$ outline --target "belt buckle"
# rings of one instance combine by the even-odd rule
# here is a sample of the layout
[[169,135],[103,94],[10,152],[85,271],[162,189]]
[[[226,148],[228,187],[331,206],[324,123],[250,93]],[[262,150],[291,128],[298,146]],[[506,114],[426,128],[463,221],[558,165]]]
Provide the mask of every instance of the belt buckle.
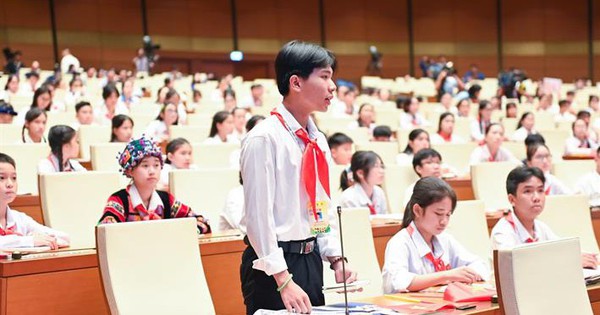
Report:
[[305,242],[301,248],[301,254],[307,254],[312,252],[314,248],[314,241],[307,241],[309,242]]

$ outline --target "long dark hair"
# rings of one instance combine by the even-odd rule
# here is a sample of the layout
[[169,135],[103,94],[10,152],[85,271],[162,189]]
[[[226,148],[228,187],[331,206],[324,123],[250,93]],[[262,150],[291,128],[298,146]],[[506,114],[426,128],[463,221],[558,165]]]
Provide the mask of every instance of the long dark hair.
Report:
[[230,112],[226,111],[220,111],[216,113],[215,113],[213,117],[211,128],[210,130],[209,137],[213,137],[218,134],[217,124],[221,124],[222,123],[231,115],[232,115]]
[[62,149],[63,145],[69,143],[76,135],[76,131],[72,127],[64,125],[56,125],[50,128],[48,136],[48,140],[52,153],[58,160],[59,171],[62,172],[64,168],[63,165],[63,154]]
[[550,149],[544,144],[546,143],[536,142],[531,144],[526,147],[526,157],[528,162],[531,162],[533,158],[533,157],[539,148],[542,147],[546,148],[550,154]]
[[340,186],[342,190],[344,190],[350,187],[349,183],[350,181],[349,174],[352,173],[352,181],[355,183],[360,183],[360,179],[357,173],[360,170],[362,170],[365,178],[367,177],[371,169],[374,167],[378,160],[383,162],[381,158],[378,154],[373,151],[356,151],[352,156],[351,160],[350,169],[342,171],[340,178]]
[[438,126],[438,133],[441,132],[441,124],[444,119],[449,116],[452,116],[454,119],[454,115],[453,114],[449,112],[444,112],[446,113],[441,114],[439,119]]
[[182,145],[186,144],[190,145],[189,141],[185,139],[180,137],[172,140],[167,144],[166,149],[167,157],[165,161],[166,164],[171,164],[171,162],[168,157],[168,153],[175,153]]
[[[43,94],[48,93],[51,99],[51,95],[52,95],[50,89],[47,84],[42,84],[34,93],[31,108],[39,108],[39,105],[37,101],[38,97]],[[50,102],[49,106],[45,109],[43,110],[47,111],[51,109],[50,108],[52,104],[52,99]]]
[[524,112],[519,120],[518,124],[516,128],[517,129],[521,128],[523,126],[522,124],[525,118],[529,115],[533,115],[533,113],[531,112],[525,112],[525,114]]
[[414,205],[419,205],[423,210],[432,204],[440,201],[446,198],[450,198],[452,204],[452,208],[451,212],[453,212],[456,206],[457,200],[456,194],[449,184],[443,180],[436,177],[425,177],[418,180],[415,185],[412,195],[405,209],[402,224],[402,228],[407,228],[414,219],[414,213],[413,211]]
[[47,117],[47,115],[44,111],[37,107],[32,107],[34,108],[29,109],[26,114],[25,117],[25,123],[23,124],[22,131],[22,140],[24,144],[25,142],[25,130],[27,129],[26,124],[26,123],[30,123],[36,119],[40,116],[43,115]]
[[360,114],[364,108],[364,107],[369,106],[371,106],[373,109],[374,111],[374,106],[368,103],[363,103],[359,108],[357,122],[359,127],[371,127],[369,126],[364,125],[364,122],[361,120],[360,115]]
[[20,80],[20,79],[18,75],[16,74],[10,74],[8,77],[4,90],[8,90],[9,86],[10,83],[13,78],[17,78],[17,84]]
[[119,128],[127,121],[131,122],[133,128],[134,124],[133,119],[128,116],[123,114],[119,114],[119,115],[114,116],[111,121],[111,137],[110,142],[117,142],[117,137],[114,131],[115,129]]
[[413,141],[422,134],[425,133],[429,138],[429,136],[428,132],[423,129],[417,128],[419,129],[415,129],[410,132],[408,138],[409,138],[409,142],[403,152],[404,153],[408,154],[412,154],[414,153],[412,147],[410,147],[410,141]]

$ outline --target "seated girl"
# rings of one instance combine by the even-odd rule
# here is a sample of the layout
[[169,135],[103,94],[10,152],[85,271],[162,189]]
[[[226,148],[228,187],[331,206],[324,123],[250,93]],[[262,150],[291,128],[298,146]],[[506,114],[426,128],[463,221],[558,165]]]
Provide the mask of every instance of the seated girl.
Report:
[[47,116],[46,112],[39,108],[34,107],[27,111],[24,118],[25,122],[22,129],[21,143],[46,143],[47,141],[44,136],[46,125],[47,120]]
[[478,146],[472,153],[470,157],[470,166],[484,162],[500,162],[507,161],[515,163],[516,165],[520,165],[521,163],[510,151],[502,147],[504,136],[504,129],[501,124],[493,123],[488,125],[485,131],[485,137],[482,145]]
[[11,157],[3,153],[0,153],[0,249],[6,248],[44,246],[48,246],[52,249],[68,246],[70,242],[69,236],[65,233],[51,229],[38,223],[24,213],[10,209],[9,204],[15,200],[18,187],[17,182],[16,163]]
[[170,126],[178,124],[178,114],[176,105],[168,103],[166,103],[162,108],[159,114],[156,119],[149,124],[146,129],[145,134],[147,136],[157,143],[161,143],[168,140],[170,135],[169,130]]
[[169,182],[169,172],[174,169],[191,169],[196,168],[195,165],[192,165],[192,148],[190,144],[186,139],[182,138],[176,138],[168,143],[166,147],[166,159],[162,171],[161,171],[159,187],[164,189],[168,188]]
[[422,129],[413,129],[409,134],[408,139],[408,143],[406,147],[403,152],[397,155],[396,160],[397,165],[412,165],[414,155],[422,149],[431,147],[430,142],[430,138],[428,132]]
[[512,141],[523,142],[528,135],[533,134],[537,134],[537,132],[534,128],[535,122],[535,118],[533,112],[525,112],[521,117],[518,123],[517,128],[513,134],[511,138]]
[[123,114],[120,114],[113,117],[111,121],[111,138],[110,142],[122,142],[127,143],[132,140],[133,131],[134,123],[132,119],[128,116]]
[[[513,208],[511,212],[499,220],[491,231],[491,241],[492,249],[509,249],[522,244],[542,241],[557,240],[559,237],[553,233],[549,226],[537,219],[544,209],[546,194],[544,193],[545,177],[542,171],[536,167],[517,167],[508,174],[506,181],[506,188],[509,201]],[[598,264],[596,254],[582,253],[582,267],[596,269]]]
[[440,115],[437,133],[433,134],[431,137],[431,144],[437,144],[450,143],[455,144],[462,143],[466,143],[466,140],[459,136],[454,134],[454,129],[455,121],[454,114],[447,112]]
[[456,206],[456,194],[446,182],[436,177],[426,177],[420,179],[416,184],[411,199],[406,208],[402,225],[403,229],[393,236],[387,244],[383,269],[383,287],[385,293],[393,293],[405,291],[418,291],[429,287],[456,282],[471,283],[489,279],[490,271],[483,260],[468,251],[451,236],[444,231]]
[[88,171],[74,158],[77,158],[79,154],[79,143],[76,132],[72,127],[64,125],[57,125],[50,128],[48,139],[51,151],[50,155],[46,158],[41,160],[38,164],[38,173],[72,172]]
[[385,214],[387,211],[387,202],[384,191],[379,185],[383,184],[385,171],[383,163],[379,155],[372,151],[358,151],[353,154],[351,161],[350,170],[352,174],[354,184],[348,187],[348,178],[349,172],[343,171],[341,177],[341,186],[344,190],[340,198],[340,205],[343,207],[369,207],[371,215],[380,214]]
[[553,195],[572,194],[571,190],[567,187],[556,177],[550,173],[552,166],[552,156],[547,146],[543,143],[535,143],[527,146],[527,157],[526,164],[530,167],[538,167],[544,174],[545,178],[544,193],[547,195]]
[[161,151],[151,140],[143,137],[130,141],[119,156],[118,161],[125,176],[132,179],[131,184],[124,189],[117,191],[109,197],[100,221],[101,224],[110,223],[190,217],[196,217],[199,233],[210,233],[211,229],[204,217],[196,214],[186,205],[175,199],[173,195],[163,191],[156,190],[155,186],[159,180],[163,162]]
[[239,144],[239,140],[233,135],[234,127],[234,123],[233,116],[231,112],[225,111],[218,111],[213,117],[212,123],[210,131],[209,136],[204,142],[204,144],[213,144],[230,143],[234,143]]
[[360,127],[364,127],[368,128],[370,133],[376,127],[375,122],[375,111],[374,106],[368,103],[364,103],[359,107],[357,120],[351,122],[348,128],[355,129]]

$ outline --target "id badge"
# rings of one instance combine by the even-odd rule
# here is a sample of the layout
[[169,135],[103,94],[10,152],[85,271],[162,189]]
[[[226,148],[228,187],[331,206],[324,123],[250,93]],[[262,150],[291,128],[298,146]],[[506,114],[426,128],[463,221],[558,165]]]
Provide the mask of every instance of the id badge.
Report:
[[308,208],[309,210],[309,217],[311,229],[311,234],[315,235],[318,234],[327,233],[331,230],[329,222],[328,211],[328,202],[323,200],[324,201],[316,201],[316,208],[317,220],[315,220],[315,217],[309,202]]

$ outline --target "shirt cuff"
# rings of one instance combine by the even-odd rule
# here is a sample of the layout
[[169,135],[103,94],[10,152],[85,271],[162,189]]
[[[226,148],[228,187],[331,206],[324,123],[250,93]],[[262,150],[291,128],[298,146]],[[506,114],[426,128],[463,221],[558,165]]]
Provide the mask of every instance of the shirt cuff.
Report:
[[404,292],[408,291],[408,287],[413,281],[417,274],[408,272],[402,272],[404,273],[399,273],[393,276],[390,280],[390,285],[384,285],[385,289],[389,290],[388,294]]
[[259,270],[263,271],[269,276],[287,270],[287,264],[284,258],[283,251],[279,246],[274,252],[266,256],[257,259],[253,261],[253,268]]

